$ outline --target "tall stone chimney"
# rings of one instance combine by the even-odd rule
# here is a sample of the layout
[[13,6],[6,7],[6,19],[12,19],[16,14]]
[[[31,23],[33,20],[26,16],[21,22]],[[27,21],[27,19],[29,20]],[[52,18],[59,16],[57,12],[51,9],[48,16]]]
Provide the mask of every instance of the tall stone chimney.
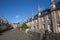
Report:
[[54,0],[50,0],[50,6],[51,10],[52,22],[53,28],[53,32],[58,33],[57,22],[56,11],[55,10],[56,8],[56,4],[55,6]]
[[34,11],[32,9],[32,21],[34,18]]
[[50,4],[51,10],[57,9],[56,8],[56,4],[55,6],[54,0],[50,0],[50,2],[51,6]]
[[40,5],[38,5],[38,16],[40,17],[41,14],[40,9]]
[[38,5],[38,28],[40,33],[42,30],[42,18],[40,17],[41,15],[40,9],[40,5]]
[[34,11],[32,9],[32,25],[31,30],[34,31],[35,31],[34,28],[35,30],[34,21]]

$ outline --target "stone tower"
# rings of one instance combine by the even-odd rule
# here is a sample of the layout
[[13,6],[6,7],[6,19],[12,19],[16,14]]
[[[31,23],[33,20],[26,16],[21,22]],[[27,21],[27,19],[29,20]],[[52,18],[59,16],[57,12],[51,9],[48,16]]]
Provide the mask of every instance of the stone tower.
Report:
[[52,20],[53,28],[53,32],[58,33],[57,22],[56,13],[55,8],[56,10],[56,4],[55,6],[54,0],[50,0],[50,4],[51,12]]

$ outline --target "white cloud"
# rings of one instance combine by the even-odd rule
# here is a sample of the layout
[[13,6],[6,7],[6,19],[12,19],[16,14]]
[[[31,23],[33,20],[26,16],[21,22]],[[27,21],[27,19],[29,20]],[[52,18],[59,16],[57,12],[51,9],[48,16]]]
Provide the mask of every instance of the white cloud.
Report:
[[16,15],[15,18],[19,18],[19,15]]

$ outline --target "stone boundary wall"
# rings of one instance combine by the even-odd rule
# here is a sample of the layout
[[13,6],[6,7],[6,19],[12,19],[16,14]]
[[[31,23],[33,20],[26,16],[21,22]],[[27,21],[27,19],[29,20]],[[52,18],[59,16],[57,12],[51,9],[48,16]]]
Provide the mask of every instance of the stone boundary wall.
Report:
[[[42,38],[42,40],[60,40],[60,33],[45,33]],[[31,40],[40,40],[41,38],[40,33],[34,32],[29,32],[29,34],[31,38]]]
[[47,33],[45,36],[45,40],[60,40],[60,33]]

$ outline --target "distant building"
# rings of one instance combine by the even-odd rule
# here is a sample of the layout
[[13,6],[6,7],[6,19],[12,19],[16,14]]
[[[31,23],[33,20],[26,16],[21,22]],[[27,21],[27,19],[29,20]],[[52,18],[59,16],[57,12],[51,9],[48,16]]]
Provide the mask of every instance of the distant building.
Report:
[[14,28],[17,28],[17,23],[13,23],[10,25]]
[[8,22],[8,20],[2,16],[1,18],[0,16],[0,23],[3,24],[7,24]]
[[44,31],[49,30],[47,31],[52,32],[59,33],[60,31],[60,1],[56,3],[54,3],[54,0],[50,0],[50,7],[49,7],[41,12],[40,10],[40,6],[38,4],[38,14],[36,15],[34,15],[34,11],[32,9],[32,18],[28,18],[28,21],[27,19],[26,23],[30,28],[31,31],[34,31],[39,32],[43,30]]

